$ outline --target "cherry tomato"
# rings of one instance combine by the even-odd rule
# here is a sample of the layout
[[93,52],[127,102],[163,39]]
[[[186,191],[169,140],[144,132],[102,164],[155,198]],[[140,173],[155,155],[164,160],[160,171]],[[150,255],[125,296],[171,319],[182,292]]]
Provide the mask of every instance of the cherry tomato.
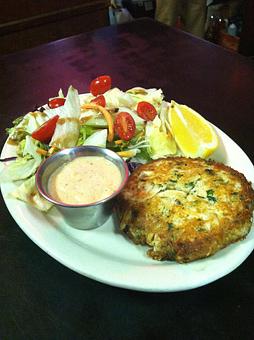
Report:
[[95,96],[97,96],[104,93],[110,89],[111,87],[111,77],[106,75],[102,75],[104,76],[100,76],[91,81],[90,86],[90,92]]
[[103,107],[107,106],[106,105],[106,101],[104,96],[102,95],[100,95],[98,96],[90,101],[92,102],[90,103],[94,103]]
[[56,115],[50,119],[43,124],[36,130],[31,134],[32,138],[33,138],[40,141],[40,142],[47,143],[49,142],[53,135],[55,130],[56,124],[60,116]]
[[126,141],[130,140],[135,134],[136,129],[136,125],[134,120],[132,116],[127,112],[121,112],[117,114],[117,115],[114,122],[114,129],[117,135],[122,139]]
[[137,114],[142,118],[147,121],[151,121],[156,117],[157,113],[157,112],[154,106],[148,102],[144,101],[140,102],[139,101],[137,108]]
[[48,106],[52,109],[65,105],[64,104],[65,102],[65,98],[57,97],[59,98],[54,98],[50,100],[49,99]]

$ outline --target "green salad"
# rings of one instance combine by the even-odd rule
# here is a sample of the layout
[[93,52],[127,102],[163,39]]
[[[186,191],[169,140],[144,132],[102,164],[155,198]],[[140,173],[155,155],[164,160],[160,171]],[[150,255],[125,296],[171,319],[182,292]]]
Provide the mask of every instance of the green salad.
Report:
[[105,86],[105,81],[100,79],[107,76],[97,77],[97,83],[91,83],[89,93],[79,94],[74,87],[70,86],[66,95],[60,90],[57,97],[51,98],[47,104],[15,120],[12,127],[7,129],[9,143],[16,145],[17,158],[11,162],[3,162],[0,174],[0,183],[16,181],[17,185],[15,190],[11,193],[12,197],[22,200],[43,211],[48,211],[52,205],[38,194],[35,185],[35,173],[43,160],[59,150],[76,146],[92,145],[110,149],[116,152],[126,160],[130,165],[148,162],[153,159],[175,155],[179,153],[176,143],[171,133],[168,118],[168,113],[170,109],[170,103],[163,100],[164,96],[161,89],[148,89],[137,87],[124,91],[117,88],[111,88],[111,82]]

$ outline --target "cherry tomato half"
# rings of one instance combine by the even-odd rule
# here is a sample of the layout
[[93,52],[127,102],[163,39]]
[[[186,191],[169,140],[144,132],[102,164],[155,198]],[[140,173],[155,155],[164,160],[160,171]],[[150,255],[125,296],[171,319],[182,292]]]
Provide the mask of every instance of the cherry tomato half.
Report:
[[90,103],[94,103],[103,107],[107,106],[106,105],[106,101],[104,96],[102,95],[100,95],[98,96],[90,101],[92,102]]
[[147,121],[151,121],[156,117],[157,113],[157,112],[154,106],[148,102],[144,101],[140,102],[139,101],[137,108],[137,114],[142,118]]
[[60,116],[56,115],[50,119],[43,124],[36,130],[33,132],[31,136],[35,139],[41,141],[39,142],[47,143],[49,142],[53,135],[55,130],[57,121],[58,121],[59,117]]
[[50,100],[49,99],[48,106],[52,109],[65,105],[64,104],[65,102],[65,98],[57,97],[59,98],[54,98]]
[[110,89],[111,87],[111,77],[107,75],[102,75],[104,76],[100,76],[91,81],[90,86],[90,92],[95,96],[97,96],[104,93]]
[[135,134],[136,129],[136,125],[134,120],[132,116],[127,112],[119,112],[116,117],[114,123],[114,130],[118,136],[122,139],[126,141],[130,140]]

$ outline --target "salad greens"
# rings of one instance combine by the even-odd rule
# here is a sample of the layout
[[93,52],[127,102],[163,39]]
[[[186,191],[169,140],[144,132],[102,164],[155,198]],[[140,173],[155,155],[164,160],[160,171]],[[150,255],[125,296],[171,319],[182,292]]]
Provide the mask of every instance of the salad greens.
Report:
[[[108,120],[100,110],[84,108],[84,104],[89,104],[95,97],[90,93],[80,94],[70,85],[64,105],[52,109],[47,105],[35,111],[29,113],[13,122],[13,126],[7,130],[11,143],[17,145],[17,160],[2,165],[0,172],[0,183],[14,181],[18,184],[11,196],[26,202],[43,211],[47,211],[51,207],[50,203],[40,196],[35,187],[35,174],[38,167],[44,159],[60,149],[84,145],[92,145],[109,148],[117,153],[127,160],[132,162],[143,163],[153,159],[175,155],[179,152],[171,134],[168,114],[170,107],[169,103],[163,101],[163,94],[161,89],[146,89],[137,87],[124,92],[117,88],[112,88],[103,94],[106,102],[105,109],[109,112],[113,123],[117,114],[121,112],[129,112],[135,123],[135,132],[132,138],[128,140],[121,139],[115,134],[113,140],[108,141]],[[59,116],[53,134],[48,144],[32,138],[31,134],[56,115]],[[157,113],[155,119],[148,122],[138,115],[137,106],[142,100],[153,105]],[[57,97],[64,97],[61,89]]]
[[[72,147],[76,145],[79,137],[79,130],[80,126],[79,122],[80,110],[80,103],[78,93],[78,91],[71,86],[68,92],[65,104],[59,108],[53,109],[55,111],[55,115],[58,114],[60,118],[57,122],[55,130],[49,145],[52,146],[52,145],[60,149]],[[45,111],[50,114],[51,109]]]

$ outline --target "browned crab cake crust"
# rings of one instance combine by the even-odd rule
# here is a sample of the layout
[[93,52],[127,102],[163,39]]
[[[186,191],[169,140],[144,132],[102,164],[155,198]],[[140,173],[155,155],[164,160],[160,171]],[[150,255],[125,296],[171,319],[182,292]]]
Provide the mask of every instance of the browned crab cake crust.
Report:
[[119,196],[118,201],[118,209],[120,217],[120,229],[127,234],[134,243],[138,244],[149,245],[148,255],[157,260],[174,260],[181,263],[207,257],[230,244],[242,239],[247,235],[251,228],[254,203],[254,192],[250,184],[242,174],[223,164],[198,158],[194,159],[182,157],[173,157],[165,159],[161,159],[139,166],[130,177],[127,184]]

